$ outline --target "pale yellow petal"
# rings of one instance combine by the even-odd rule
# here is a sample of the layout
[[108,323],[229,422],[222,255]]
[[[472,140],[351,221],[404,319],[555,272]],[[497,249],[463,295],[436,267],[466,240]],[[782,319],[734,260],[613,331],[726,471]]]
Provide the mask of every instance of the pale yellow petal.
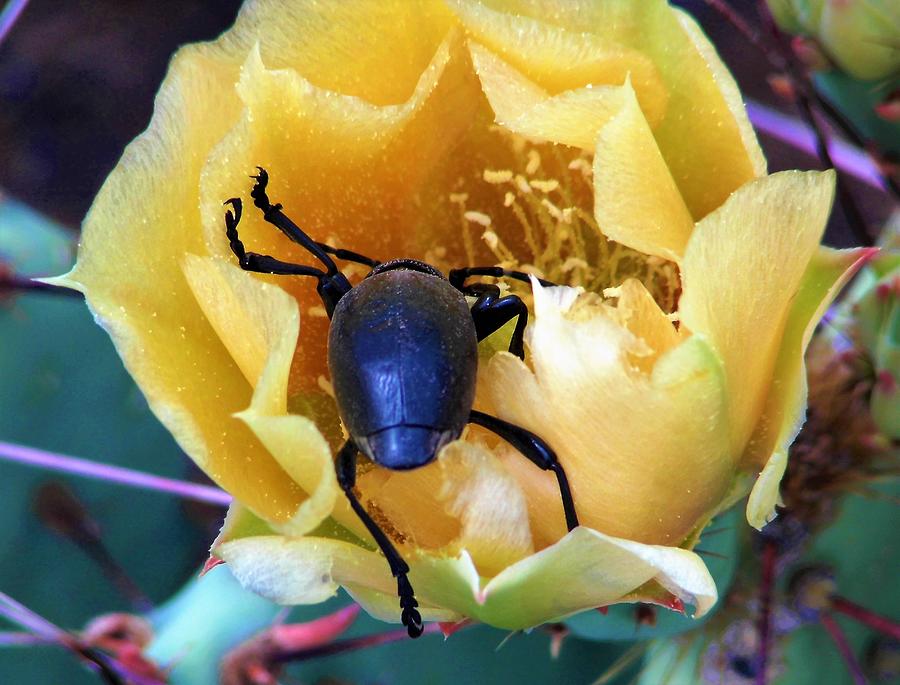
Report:
[[158,95],[151,126],[129,146],[101,190],[85,222],[78,261],[67,282],[85,292],[89,306],[111,336],[130,373],[137,380],[151,408],[187,452],[218,483],[260,513],[276,519],[291,516],[303,494],[244,425],[230,416],[249,404],[251,388],[199,308],[180,268],[184,253],[205,253],[196,201],[197,184],[207,149],[231,126],[240,113],[236,103],[222,98],[237,76],[237,64],[209,61],[210,45],[186,47],[176,55]]
[[[581,527],[550,548],[514,564],[486,583],[479,577],[466,551],[455,558],[424,555],[408,559],[411,567],[410,579],[425,615],[442,619],[464,615],[507,630],[525,629],[581,611],[615,602],[648,582],[656,581],[687,603],[695,604],[697,617],[703,615],[714,604],[717,595],[714,582],[699,557],[690,551],[670,547],[650,546],[610,537]],[[276,536],[259,536],[223,541],[214,552],[227,562],[231,571],[243,586],[281,604],[303,604],[319,602],[333,595],[339,585],[345,585],[382,619],[398,621],[399,607],[391,611],[391,598],[397,587],[382,556],[345,542],[327,538],[287,538]]]
[[593,151],[599,128],[621,109],[625,98],[629,96],[620,86],[596,86],[574,89],[552,96],[494,53],[474,42],[469,42],[469,48],[475,69],[496,117],[496,122],[506,129],[538,142],[554,142]]
[[439,460],[444,476],[443,486],[436,499],[443,502],[448,513],[460,521],[461,529],[458,538],[452,542],[449,551],[466,549],[482,575],[491,576],[533,552],[527,506],[524,495],[517,482],[491,453],[481,445],[457,441],[441,452]]
[[[535,288],[535,319],[528,333],[533,372],[512,354],[496,354],[489,367],[493,403],[501,417],[536,432],[556,450],[567,472],[582,524],[605,533],[648,543],[679,544],[703,514],[714,507],[730,485],[734,462],[729,458],[724,379],[719,359],[700,336],[694,336],[663,353],[649,374],[633,367],[627,357],[633,351],[647,350],[647,344],[607,314],[608,305],[581,304],[553,294],[569,290]],[[559,539],[565,531],[559,493],[552,476],[524,463],[514,472],[528,495],[535,546],[539,548]]]
[[256,41],[261,42],[264,60],[274,68],[293,68],[321,88],[359,97],[379,106],[406,101],[450,26],[452,17],[442,3],[430,0],[341,0],[337,2],[321,2],[317,0],[251,0],[244,3],[233,28],[220,39],[224,51],[245,55]]
[[590,32],[575,32],[524,16],[500,12],[477,0],[447,0],[448,5],[460,19],[469,34],[551,95],[588,86],[621,85],[629,77],[648,120],[657,124],[665,115],[668,96],[656,67],[648,56],[619,42],[610,35],[600,36]]
[[298,535],[311,531],[331,514],[339,494],[330,449],[321,433],[309,418],[287,415],[287,394],[289,374],[299,329],[299,316],[296,301],[278,287],[258,280],[238,267],[217,258],[204,258],[188,255],[184,264],[185,274],[201,308],[249,382],[255,386],[251,405],[236,416],[247,424],[285,471],[309,496],[280,528],[288,533]]
[[533,552],[528,519],[528,510],[524,496],[516,481],[490,452],[481,445],[458,441],[447,446],[438,456],[436,462],[425,467],[405,472],[393,472],[380,468],[368,470],[358,478],[363,501],[377,512],[377,519],[389,527],[393,538],[411,553],[416,549],[454,555],[460,550],[467,550],[480,574],[492,574]]
[[694,333],[705,337],[723,362],[727,380],[731,438],[731,458],[739,459],[761,415],[770,392],[777,359],[782,348],[792,305],[800,289],[806,269],[818,248],[832,202],[834,183],[833,172],[782,172],[749,183],[734,193],[722,207],[698,223],[687,249],[682,266],[683,294],[679,306],[682,324]]
[[[722,183],[723,179],[717,181],[726,187],[745,179],[767,175],[767,163],[746,109],[742,95],[734,78],[718,55],[714,46],[695,20],[685,12],[676,10],[676,16],[687,37],[695,48],[712,84],[717,87],[722,106],[716,113],[719,120],[725,122],[728,129],[724,136],[720,131],[713,134],[721,137],[711,142],[720,146],[710,152],[710,156],[729,154],[737,160],[738,167],[733,176]],[[716,195],[698,209],[701,215],[706,212],[701,208],[718,206],[718,200],[724,199],[724,195]],[[671,133],[673,139],[679,134],[676,130]],[[723,165],[714,165],[718,170]],[[702,93],[694,93],[698,98]],[[700,163],[708,161],[708,157]],[[659,134],[664,137],[666,132]],[[660,143],[666,145],[668,141]],[[710,176],[705,179],[715,178]]]
[[[609,61],[629,73],[646,118],[651,121],[662,154],[693,217],[697,220],[721,204],[731,192],[753,178],[766,174],[765,161],[747,116],[737,86],[711,44],[690,16],[662,0],[623,0],[547,2],[520,0],[453,0],[448,2],[471,34],[552,94],[592,83],[622,84],[624,72],[620,72],[618,80],[601,80],[591,75],[591,60],[611,54],[621,57]],[[657,127],[657,112],[663,115]]]
[[826,248],[819,248],[807,268],[798,292],[792,303],[772,378],[772,391],[768,394],[763,412],[743,459],[749,468],[764,466],[750,496],[747,507],[747,517],[752,526],[759,528],[774,516],[774,508],[778,501],[778,486],[787,464],[788,451],[805,419],[806,410],[807,386],[804,353],[817,324],[831,302],[843,286],[874,252],[869,249],[839,251]]
[[594,193],[594,215],[602,232],[609,238],[645,253],[679,262],[693,228],[694,222],[669,167],[636,100],[632,96],[625,99],[620,109],[599,131],[595,144],[593,165]]
[[[343,587],[351,597],[371,616],[387,623],[399,623],[398,599],[396,593],[384,593],[361,586],[349,584]],[[423,621],[453,623],[464,619],[463,615],[449,609],[420,605],[417,608],[422,617]]]
[[696,605],[696,617],[703,616],[718,599],[715,584],[699,555],[679,548],[642,544],[605,535],[581,526],[552,546],[508,568],[489,582],[483,590],[483,615],[490,615],[492,624],[512,629],[558,619],[583,610],[614,603],[631,591],[652,580],[656,581],[686,603]]
[[604,296],[617,298],[617,307],[610,312],[615,314],[620,324],[646,343],[647,349],[639,354],[631,353],[628,358],[631,364],[648,374],[660,356],[675,346],[686,337],[683,330],[676,329],[669,317],[664,313],[643,284],[636,279],[628,279],[621,286],[604,290]]

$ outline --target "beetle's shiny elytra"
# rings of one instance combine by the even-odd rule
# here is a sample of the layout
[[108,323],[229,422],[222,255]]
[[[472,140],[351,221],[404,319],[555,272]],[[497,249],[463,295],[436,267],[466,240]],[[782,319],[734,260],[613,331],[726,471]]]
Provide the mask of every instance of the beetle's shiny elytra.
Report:
[[[234,208],[225,213],[226,235],[242,269],[249,271],[313,277],[331,323],[329,331],[328,363],[340,416],[350,436],[336,457],[337,479],[350,504],[383,553],[397,582],[402,621],[411,637],[422,635],[423,627],[406,562],[354,493],[357,454],[361,451],[375,463],[395,471],[420,467],[436,458],[441,448],[459,437],[467,423],[476,423],[505,439],[540,468],[556,473],[567,523],[570,530],[579,524],[565,471],[551,448],[534,433],[473,409],[477,369],[477,343],[513,319],[517,319],[508,350],[524,359],[523,337],[528,310],[517,295],[502,296],[497,285],[465,282],[471,276],[505,277],[528,281],[528,274],[494,267],[473,267],[451,270],[448,281],[436,268],[418,260],[402,259],[382,263],[357,253],[315,242],[281,211],[281,205],[271,203],[266,193],[268,174],[261,167],[250,195],[266,220],[311,253],[326,269],[280,261],[270,256],[246,251],[237,231],[243,205],[237,197],[225,202]],[[338,268],[331,256],[371,267],[372,271],[354,288]],[[464,296],[476,297],[471,309]]]
[[441,447],[458,438],[468,421],[474,399],[477,364],[477,334],[465,297],[444,278],[423,271],[411,270],[408,263],[370,275],[340,299],[333,313],[328,345],[328,364],[341,419],[360,450],[374,462],[391,469],[412,469],[433,461]]

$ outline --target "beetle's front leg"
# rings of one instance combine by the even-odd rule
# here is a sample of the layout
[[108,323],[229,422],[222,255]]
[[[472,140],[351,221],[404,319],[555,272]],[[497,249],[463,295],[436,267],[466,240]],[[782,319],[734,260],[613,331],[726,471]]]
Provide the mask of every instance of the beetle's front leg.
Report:
[[557,478],[568,528],[570,531],[579,525],[571,490],[563,467],[551,447],[538,436],[523,428],[476,410],[471,410],[469,422],[483,427],[496,434],[508,442],[532,462],[544,470],[553,471]]
[[240,267],[246,271],[284,275],[299,275],[312,276],[321,279],[327,274],[321,270],[313,267],[280,261],[270,256],[252,252],[247,252],[243,243],[240,239],[237,228],[242,214],[242,201],[238,198],[233,198],[226,201],[225,205],[230,205],[234,210],[227,210],[225,216],[226,234],[232,251],[238,259]]
[[477,339],[480,341],[496,331],[512,319],[518,316],[515,328],[510,340],[509,352],[524,360],[524,332],[527,324],[528,314],[527,305],[516,295],[509,295],[501,298],[499,286],[488,284],[478,283],[463,287],[462,292],[467,295],[472,295],[478,298],[471,308],[471,314],[475,324]]
[[353,491],[356,479],[356,459],[359,451],[353,440],[349,439],[339,451],[336,462],[336,470],[338,483],[346,495],[352,508],[375,540],[388,562],[393,576],[397,578],[401,612],[401,620],[411,638],[418,638],[423,632],[422,618],[416,608],[418,604],[407,576],[409,569],[408,565],[399,554],[389,539],[361,504]]

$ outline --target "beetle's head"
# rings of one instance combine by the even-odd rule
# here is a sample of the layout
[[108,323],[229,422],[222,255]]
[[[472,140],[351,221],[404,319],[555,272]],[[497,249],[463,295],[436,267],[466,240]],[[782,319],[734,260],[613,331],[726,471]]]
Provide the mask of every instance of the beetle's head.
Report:
[[456,438],[453,431],[420,426],[395,426],[374,433],[365,438],[357,438],[356,441],[360,449],[375,463],[392,470],[408,470],[420,467],[434,460],[441,448]]

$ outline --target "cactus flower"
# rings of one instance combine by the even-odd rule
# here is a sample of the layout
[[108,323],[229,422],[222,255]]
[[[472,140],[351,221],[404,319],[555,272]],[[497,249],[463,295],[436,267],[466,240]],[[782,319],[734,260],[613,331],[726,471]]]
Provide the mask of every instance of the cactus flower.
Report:
[[[643,600],[705,612],[716,602],[716,585],[692,547],[706,522],[751,490],[747,516],[761,527],[773,511],[788,449],[806,409],[803,351],[822,310],[866,253],[819,247],[833,195],[833,173],[785,172],[770,176],[733,80],[691,16],[659,0],[538,3],[509,0],[361,0],[328,3],[299,0],[256,0],[245,3],[233,28],[211,43],[185,46],[174,56],[148,129],[131,144],[99,193],[85,223],[77,264],[60,282],[82,291],[157,415],[193,460],[236,499],[213,551],[247,587],[284,604],[321,602],[343,585],[371,614],[397,621],[396,586],[385,562],[337,486],[332,457],[343,438],[325,362],[328,319],[309,279],[250,274],[239,269],[225,237],[222,202],[250,190],[248,175],[260,164],[270,172],[269,194],[315,238],[383,260],[400,256],[424,259],[443,270],[468,264],[498,264],[539,274],[563,287],[516,286],[533,307],[524,362],[506,352],[503,329],[481,343],[476,407],[537,432],[557,451],[571,483],[582,525],[567,534],[555,482],[509,446],[474,426],[426,467],[399,473],[364,464],[357,480],[360,499],[407,559],[424,618],[446,622],[466,617],[515,630],[615,602]],[[309,257],[249,210],[240,227],[249,250],[304,264]]]

